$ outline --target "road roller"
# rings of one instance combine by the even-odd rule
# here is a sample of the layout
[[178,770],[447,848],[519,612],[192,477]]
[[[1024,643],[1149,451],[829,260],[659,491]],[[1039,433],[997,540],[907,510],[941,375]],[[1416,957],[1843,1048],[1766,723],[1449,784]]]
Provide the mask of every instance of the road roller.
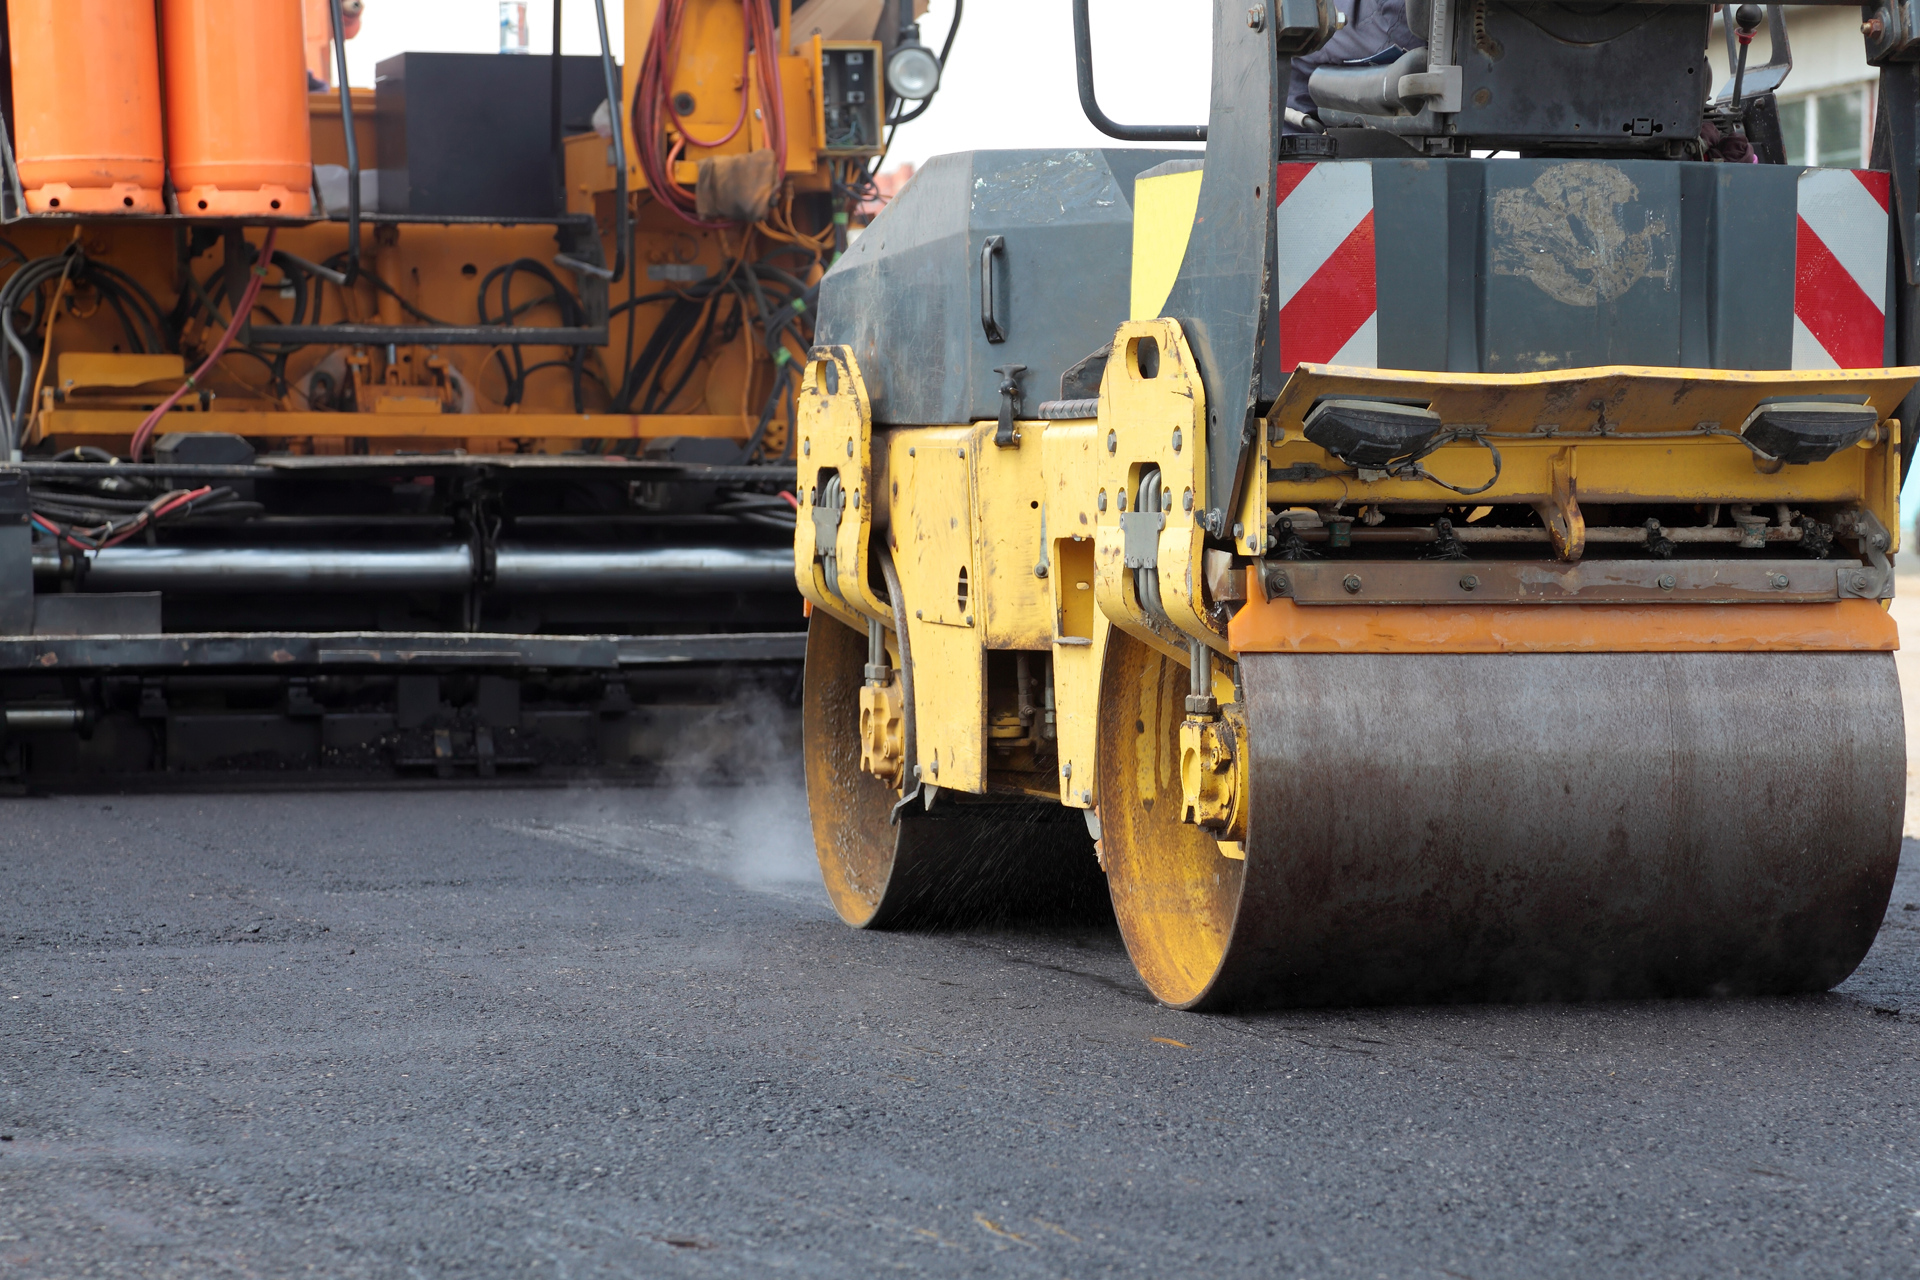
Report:
[[[1367,16],[1311,0],[1216,0],[1207,125],[1119,125],[1099,108],[1085,0],[1075,0],[1079,93],[1093,123],[1136,148],[967,152],[933,159],[827,275],[799,395],[796,580],[810,607],[802,728],[812,833],[833,907],[857,928],[925,928],[1104,895],[1146,989],[1175,1008],[1816,992],[1844,980],[1874,940],[1896,871],[1904,813],[1904,739],[1888,603],[1920,361],[1915,265],[1920,159],[1920,6],[1868,7],[1867,54],[1882,70],[1871,169],[1785,164],[1773,93],[1786,73],[1777,10],[1707,6],[1421,0]],[[1726,39],[1736,73],[1710,84],[1709,40]]]
[[[930,106],[947,51],[919,41],[924,1],[626,0],[624,46],[609,34],[609,0],[553,5],[552,55],[528,53],[525,19],[503,26],[501,54],[407,52],[382,60],[369,83],[351,84],[344,52],[361,0],[2,0],[9,76],[0,79],[0,790],[227,780],[644,777],[704,759],[723,773],[737,753],[726,728],[748,690],[792,701],[806,642],[789,550],[796,514],[793,412],[824,270],[845,247],[895,127]],[[562,9],[593,16],[599,41],[564,47]]]

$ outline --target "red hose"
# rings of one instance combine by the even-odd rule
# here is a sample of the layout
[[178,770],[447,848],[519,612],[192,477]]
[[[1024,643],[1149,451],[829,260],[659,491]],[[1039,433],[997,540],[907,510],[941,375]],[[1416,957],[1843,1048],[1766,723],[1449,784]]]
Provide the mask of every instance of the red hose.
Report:
[[273,251],[278,228],[268,230],[257,265],[252,268],[252,277],[227,327],[211,352],[196,371],[145,418],[134,433],[129,451],[130,461],[139,461],[157,426],[167,413],[191,390],[197,390],[201,379],[206,377],[231,345],[258,299]]
[[741,111],[733,127],[721,138],[710,141],[693,137],[672,105],[671,76],[678,63],[679,43],[685,0],[660,0],[631,110],[635,151],[649,187],[657,199],[683,221],[698,228],[715,229],[732,225],[729,221],[700,219],[693,193],[674,181],[672,155],[675,143],[669,131],[679,135],[680,145],[711,149],[731,141],[744,126],[756,81],[762,102],[767,143],[784,171],[787,137],[777,43],[770,6],[760,0],[741,0],[748,46],[743,50]]
[[[726,133],[717,139],[705,140],[697,138],[675,108],[670,94],[663,94],[658,100],[672,126],[679,131],[687,146],[716,148],[732,140],[745,124],[751,95],[743,90],[736,120]],[[669,48],[663,61],[666,66],[678,66],[681,9],[679,4],[669,5],[663,4],[656,15],[655,38],[661,38],[670,6],[674,11],[670,30],[665,33]],[[740,80],[743,87],[750,82],[752,49],[743,41]]]

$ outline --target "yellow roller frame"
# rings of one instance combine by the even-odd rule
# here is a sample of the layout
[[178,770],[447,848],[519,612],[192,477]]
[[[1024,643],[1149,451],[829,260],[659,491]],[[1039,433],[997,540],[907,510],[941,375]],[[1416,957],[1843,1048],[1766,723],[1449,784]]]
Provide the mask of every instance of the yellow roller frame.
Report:
[[[875,535],[883,533],[903,590],[912,650],[919,776],[942,787],[982,793],[993,788],[986,730],[989,651],[1014,650],[1052,657],[1061,803],[1096,808],[1102,675],[1113,627],[1183,668],[1197,639],[1219,655],[1211,687],[1220,705],[1233,703],[1237,656],[1257,652],[1524,652],[1746,650],[1885,650],[1898,645],[1894,627],[1879,601],[1749,605],[1303,606],[1267,597],[1259,573],[1246,573],[1245,603],[1230,609],[1210,596],[1205,569],[1206,396],[1192,351],[1175,319],[1130,320],[1118,329],[1094,420],[1020,423],[1012,443],[995,444],[995,422],[877,429],[856,358],[847,347],[819,348],[806,365],[799,395],[800,516],[796,538],[796,581],[809,602],[863,633],[870,618],[894,628],[892,605],[878,594]],[[1813,503],[1861,506],[1897,529],[1899,423],[1889,416],[1920,375],[1920,369],[1754,372],[1625,367],[1508,375],[1367,370],[1302,365],[1270,412],[1236,516],[1243,554],[1265,539],[1268,506],[1464,501],[1426,479],[1363,479],[1302,436],[1304,415],[1325,396],[1374,396],[1427,403],[1451,427],[1477,427],[1502,453],[1501,479],[1471,503],[1520,503],[1577,514],[1577,501]],[[1874,439],[1823,462],[1765,473],[1733,433],[1763,400],[1804,395],[1859,397],[1883,418]],[[1127,556],[1129,516],[1149,515],[1161,613],[1141,601]],[[1460,439],[1426,460],[1433,473],[1466,487],[1487,478],[1491,455],[1480,443]],[[1133,511],[1146,470],[1157,467],[1168,500],[1158,512]],[[828,480],[837,480],[843,507],[821,511]],[[1558,553],[1577,558],[1578,540],[1560,536]]]
[[[1294,372],[1268,416],[1266,501],[1304,506],[1462,500],[1431,480],[1384,478],[1368,482],[1350,474],[1314,475],[1352,471],[1303,437],[1304,418],[1322,398],[1353,396],[1422,401],[1450,428],[1480,427],[1502,456],[1501,477],[1473,503],[1542,503],[1566,488],[1593,502],[1857,503],[1869,507],[1891,531],[1898,526],[1898,421],[1889,417],[1920,376],[1920,368],[1761,372],[1623,366],[1520,374],[1475,374],[1358,369],[1308,364]],[[1734,434],[1763,401],[1798,396],[1847,396],[1872,406],[1883,420],[1878,436],[1822,462],[1763,472]],[[1492,457],[1482,445],[1464,440],[1443,446],[1423,462],[1436,476],[1462,487],[1474,487],[1489,478]]]

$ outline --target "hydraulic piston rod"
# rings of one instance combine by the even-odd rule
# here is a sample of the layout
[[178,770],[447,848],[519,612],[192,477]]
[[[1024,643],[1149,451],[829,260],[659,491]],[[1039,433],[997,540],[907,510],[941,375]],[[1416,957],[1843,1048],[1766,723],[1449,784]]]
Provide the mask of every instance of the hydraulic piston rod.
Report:
[[[81,582],[88,591],[168,590],[186,592],[276,591],[465,591],[477,584],[473,549],[464,543],[421,547],[112,547],[89,556]],[[786,548],[672,547],[606,550],[544,548],[507,544],[496,549],[492,587],[505,592],[616,591],[688,592],[777,590],[792,583],[791,553]],[[50,555],[35,557],[36,575],[44,580],[61,574],[60,562]]]

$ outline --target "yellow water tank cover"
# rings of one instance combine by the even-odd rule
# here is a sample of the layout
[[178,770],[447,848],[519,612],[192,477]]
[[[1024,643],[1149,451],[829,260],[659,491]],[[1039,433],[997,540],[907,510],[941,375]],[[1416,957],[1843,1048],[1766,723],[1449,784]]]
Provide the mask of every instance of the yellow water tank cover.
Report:
[[1136,178],[1134,187],[1130,311],[1132,321],[1158,318],[1180,269],[1196,214],[1202,175],[1202,160],[1173,160],[1145,171]]

